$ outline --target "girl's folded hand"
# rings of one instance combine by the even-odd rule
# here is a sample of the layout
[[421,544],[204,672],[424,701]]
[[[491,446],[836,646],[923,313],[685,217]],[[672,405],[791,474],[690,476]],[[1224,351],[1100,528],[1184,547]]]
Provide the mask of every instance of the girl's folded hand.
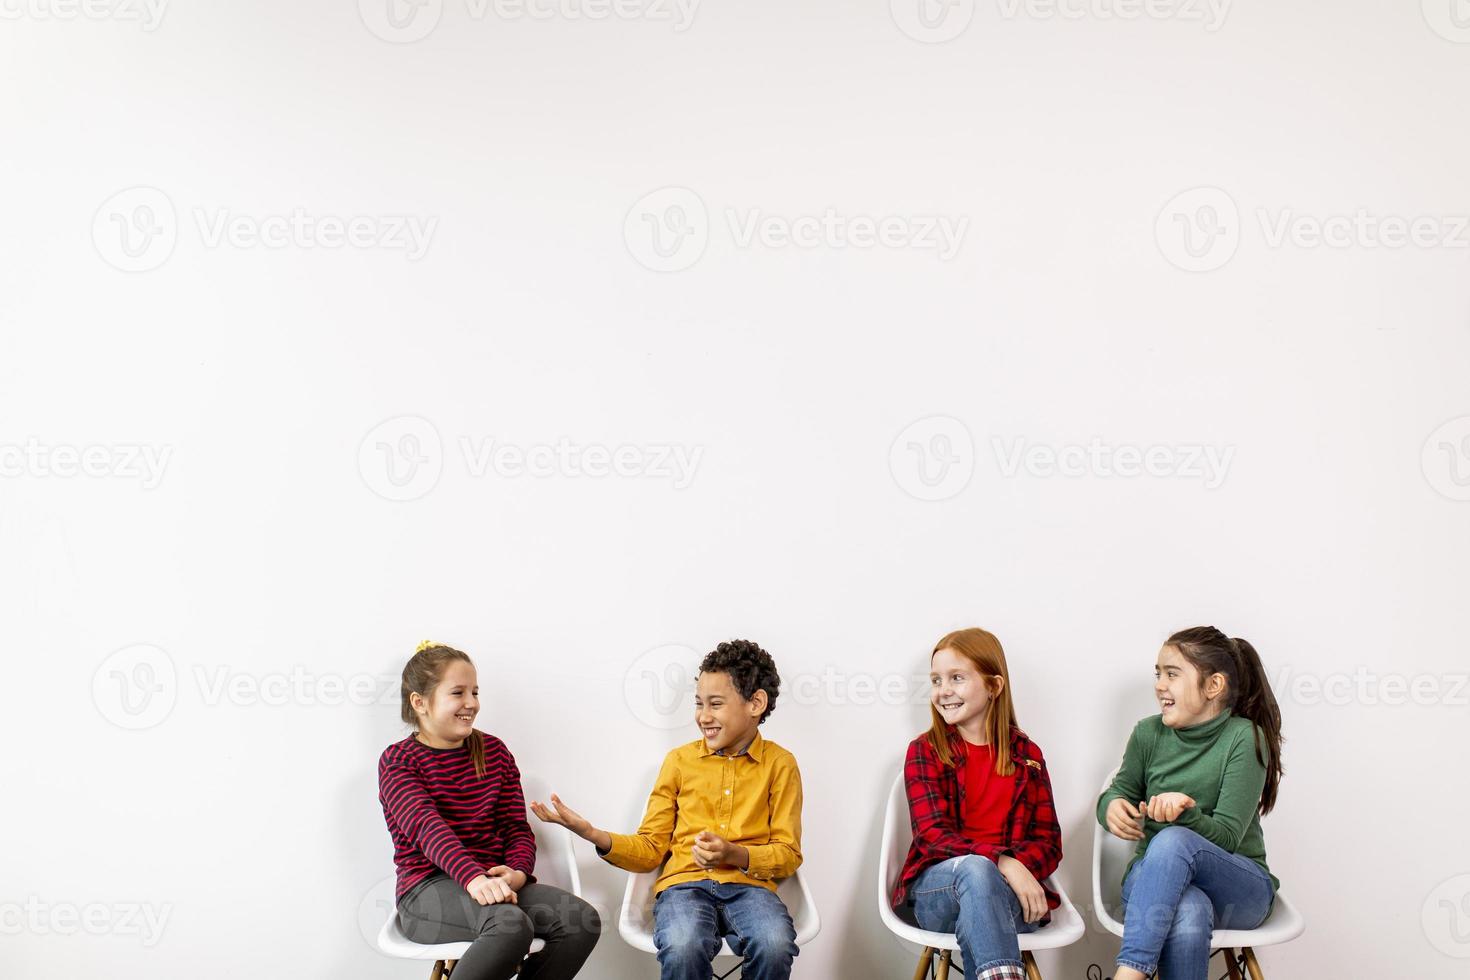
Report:
[[1183,793],[1172,792],[1155,795],[1140,807],[1148,818],[1161,823],[1173,823],[1186,810],[1194,807],[1196,803],[1194,799]]
[[1131,803],[1120,797],[1111,801],[1105,814],[1107,829],[1115,836],[1121,839],[1131,841],[1141,840],[1144,836],[1141,825],[1142,815]]

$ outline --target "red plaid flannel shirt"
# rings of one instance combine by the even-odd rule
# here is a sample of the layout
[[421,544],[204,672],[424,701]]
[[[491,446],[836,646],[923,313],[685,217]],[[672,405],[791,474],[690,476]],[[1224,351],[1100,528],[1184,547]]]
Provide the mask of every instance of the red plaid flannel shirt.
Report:
[[895,905],[904,902],[909,887],[922,871],[941,861],[968,854],[978,854],[994,861],[1007,853],[1021,862],[1043,886],[1050,910],[1059,907],[1060,899],[1045,881],[1058,867],[1062,856],[1061,833],[1047,770],[1041,751],[1018,727],[1011,730],[1011,754],[1016,766],[1016,788],[1006,822],[1007,845],[978,844],[961,833],[967,744],[952,727],[950,731],[951,753],[957,764],[953,768],[943,765],[929,741],[928,733],[910,742],[905,763],[904,775],[914,838],[893,898]]

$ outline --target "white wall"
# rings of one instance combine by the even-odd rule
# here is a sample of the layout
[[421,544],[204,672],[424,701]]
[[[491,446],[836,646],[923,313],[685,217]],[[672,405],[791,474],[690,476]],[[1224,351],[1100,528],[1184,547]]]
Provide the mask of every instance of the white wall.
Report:
[[[420,968],[380,958],[369,940],[391,857],[374,787],[377,754],[402,733],[393,704],[346,703],[337,685],[375,685],[429,636],[473,652],[487,696],[482,723],[598,823],[631,830],[657,759],[694,730],[663,728],[641,679],[668,647],[752,636],[772,651],[793,687],[766,728],[801,760],[806,784],[807,865],[825,928],[798,961],[801,977],[908,976],[912,960],[877,926],[873,880],[882,798],[924,708],[862,701],[860,685],[919,673],[943,631],[979,623],[1007,644],[1022,722],[1047,752],[1065,827],[1064,883],[1084,902],[1095,790],[1149,700],[1153,652],[1170,630],[1207,621],[1253,641],[1283,685],[1287,776],[1266,833],[1273,867],[1310,920],[1304,938],[1263,955],[1272,976],[1460,976],[1470,952],[1463,613],[1470,528],[1470,341],[1462,95],[1470,78],[1470,45],[1440,2],[1151,6],[1176,17],[1107,18],[1104,0],[1049,20],[1040,6],[982,2],[963,31],[964,1],[928,34],[906,6],[707,1],[687,25],[558,15],[539,21],[447,0],[432,34],[398,44],[373,5],[172,2],[155,28],[15,0],[0,28],[6,180],[0,186],[0,445],[0,543],[8,715],[0,881],[0,973],[22,977],[63,961],[70,976],[415,978]],[[843,219],[898,217],[893,234],[920,233],[923,215],[967,222],[956,253],[840,241],[806,249],[741,241],[751,213],[788,223],[830,209]],[[460,442],[636,448],[638,476],[470,474]],[[1060,452],[1095,440],[1101,449],[1162,446],[1155,477],[1008,467],[1015,446]],[[321,248],[319,237],[254,248],[242,234],[298,209],[308,219],[364,217],[376,247]],[[1311,224],[1362,210],[1376,220],[1426,218],[1424,244],[1385,247],[1376,227],[1348,228],[1344,247],[1311,244]],[[696,232],[659,273],[644,219],[684,205]],[[1084,944],[1042,961],[1050,977],[1081,977],[1117,949],[1094,929]],[[418,434],[421,482],[395,489],[376,444]],[[588,976],[653,975],[610,931]],[[393,247],[392,214],[434,223],[420,258]],[[623,878],[582,850],[589,897],[609,907]],[[700,453],[688,486],[658,472],[658,446]],[[67,447],[96,447],[93,476],[65,476]],[[1187,465],[1203,449],[1231,454],[1212,479]],[[149,477],[127,447],[169,453]],[[1286,212],[1298,238],[1272,244]],[[1204,238],[1213,205],[1224,235]]]

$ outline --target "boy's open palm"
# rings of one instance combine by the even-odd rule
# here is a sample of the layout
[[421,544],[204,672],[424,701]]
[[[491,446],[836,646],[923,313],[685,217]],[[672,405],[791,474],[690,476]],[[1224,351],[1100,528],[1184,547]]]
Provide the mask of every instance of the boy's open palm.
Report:
[[561,801],[554,792],[550,797],[550,806],[534,800],[530,802],[530,809],[543,822],[562,825],[573,833],[584,837],[593,829],[590,822]]

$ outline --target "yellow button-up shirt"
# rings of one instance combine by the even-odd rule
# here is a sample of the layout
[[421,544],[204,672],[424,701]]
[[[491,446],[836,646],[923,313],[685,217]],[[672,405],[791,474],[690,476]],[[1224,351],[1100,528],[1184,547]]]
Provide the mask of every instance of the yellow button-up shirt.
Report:
[[[742,754],[731,757],[710,752],[702,738],[670,751],[664,760],[638,831],[632,835],[610,834],[612,848],[602,857],[615,866],[638,874],[663,867],[655,887],[655,895],[674,885],[701,880],[755,884],[774,891],[778,880],[792,875],[803,861],[800,850],[802,791],[799,771],[793,754],[758,734]],[[744,870],[727,867],[709,870],[697,866],[691,852],[698,834],[706,830],[748,849],[750,866]]]

